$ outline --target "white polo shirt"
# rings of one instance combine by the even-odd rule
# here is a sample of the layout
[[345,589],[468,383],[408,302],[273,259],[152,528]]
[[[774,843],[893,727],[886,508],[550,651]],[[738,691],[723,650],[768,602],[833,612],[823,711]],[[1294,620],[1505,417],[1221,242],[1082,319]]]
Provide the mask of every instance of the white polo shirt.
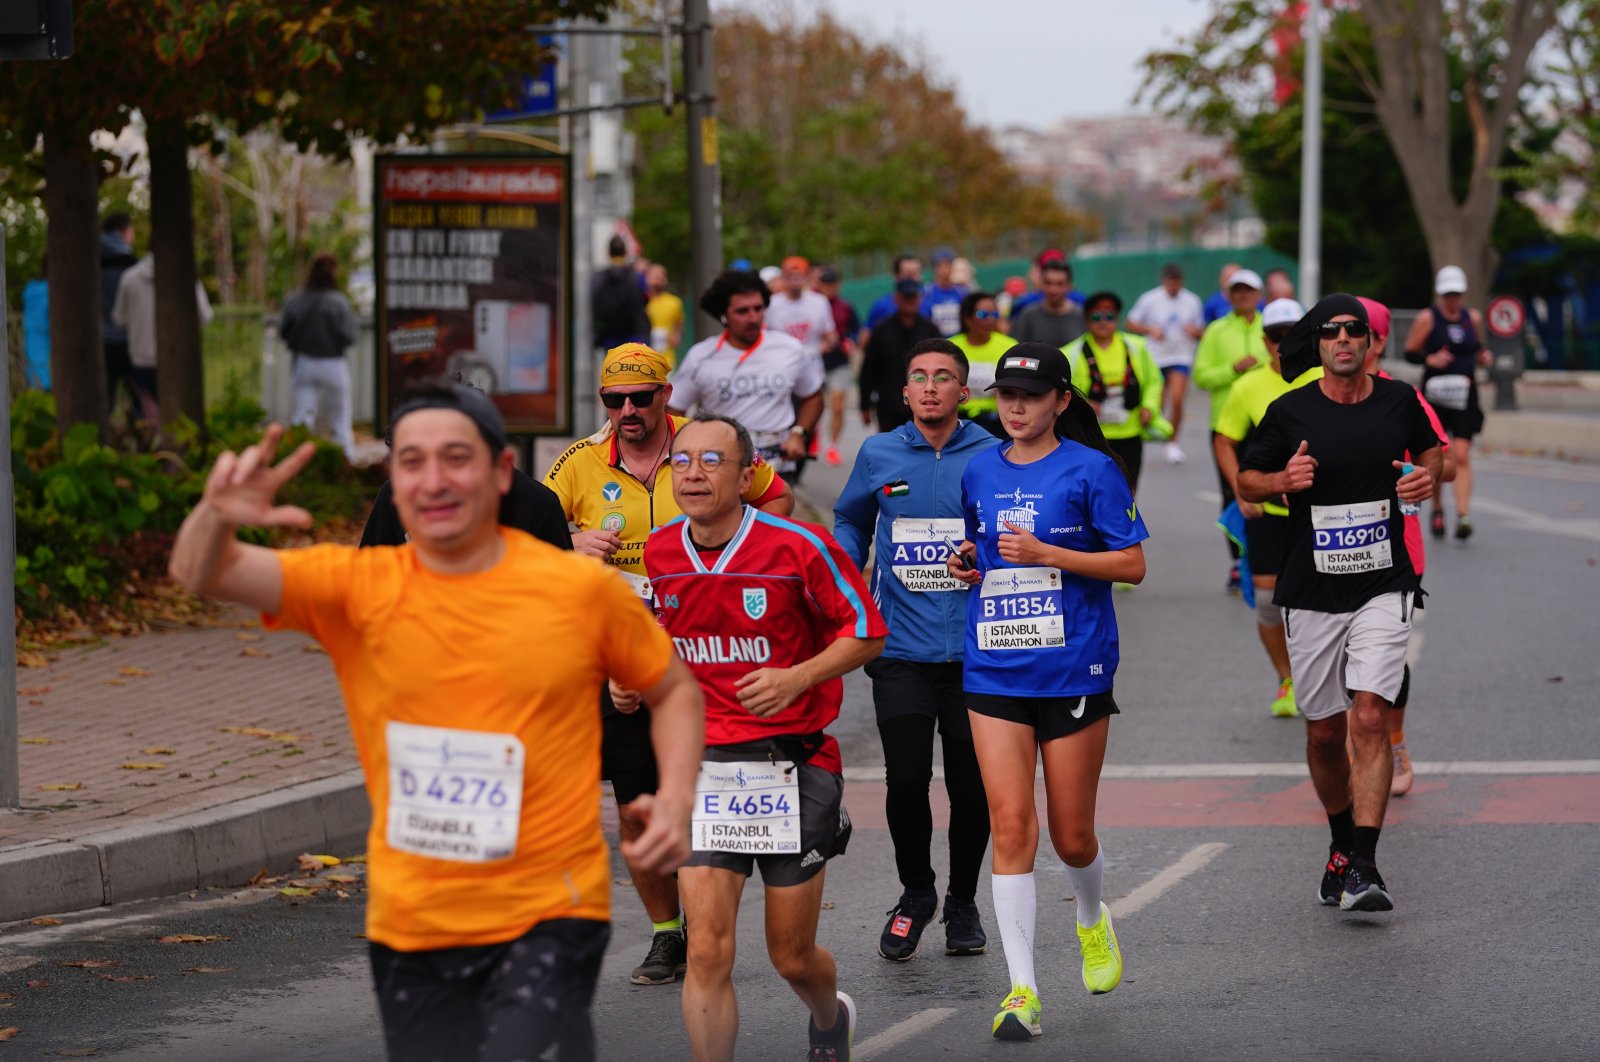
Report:
[[671,378],[673,388],[672,407],[686,411],[696,409],[732,417],[749,429],[758,447],[774,446],[795,422],[794,399],[816,395],[823,388],[824,374],[821,360],[786,333],[767,330],[750,350],[740,350],[727,341],[726,333],[697,342],[684,354]]

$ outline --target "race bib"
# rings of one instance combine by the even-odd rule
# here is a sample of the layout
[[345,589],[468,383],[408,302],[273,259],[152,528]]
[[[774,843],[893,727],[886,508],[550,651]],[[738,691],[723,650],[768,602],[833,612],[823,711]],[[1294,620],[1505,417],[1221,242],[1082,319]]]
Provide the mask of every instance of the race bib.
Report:
[[966,589],[966,585],[950,574],[946,561],[951,551],[947,542],[960,542],[965,536],[965,524],[961,518],[936,519],[901,517],[892,522],[890,560],[892,570],[901,583],[911,592],[934,592]]
[[389,768],[389,791],[386,840],[391,849],[449,861],[477,863],[506,859],[515,854],[518,837],[525,757],[523,743],[512,735],[390,722],[386,726],[385,738]]
[[1430,402],[1439,407],[1458,411],[1468,409],[1470,392],[1475,382],[1471,377],[1458,374],[1434,375],[1424,384],[1424,395]]
[[618,569],[635,593],[647,603],[653,603],[653,598],[650,581],[646,576],[624,570]]
[[994,383],[996,365],[991,362],[972,360],[969,364],[967,387],[970,393],[975,396],[982,395],[990,385]]
[[1104,425],[1123,425],[1129,420],[1129,412],[1125,403],[1125,389],[1121,386],[1107,388],[1106,398],[1101,402],[1098,417],[1099,422]]
[[1311,517],[1314,536],[1314,565],[1317,572],[1324,574],[1359,574],[1390,568],[1393,562],[1389,527],[1390,501],[1384,500],[1344,506],[1311,506]]
[[727,851],[758,855],[797,854],[801,851],[799,773],[792,760],[717,763],[703,760],[699,772],[691,826],[692,848],[696,851]]
[[995,568],[983,574],[976,633],[979,649],[987,651],[1021,650],[1065,646],[1061,571],[1052,567]]

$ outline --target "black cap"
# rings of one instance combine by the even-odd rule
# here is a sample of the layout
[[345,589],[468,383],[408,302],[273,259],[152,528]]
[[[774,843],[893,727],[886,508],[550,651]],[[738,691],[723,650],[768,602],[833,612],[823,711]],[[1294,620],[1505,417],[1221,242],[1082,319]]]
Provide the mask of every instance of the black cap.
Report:
[[1005,351],[996,367],[994,381],[986,390],[995,390],[1001,387],[1010,387],[1036,394],[1042,394],[1052,390],[1068,391],[1070,387],[1070,367],[1067,357],[1059,348],[1043,342],[1024,342],[1016,344]]
[[895,288],[896,294],[906,296],[920,296],[922,293],[921,283],[916,280],[908,278],[896,281]]
[[823,267],[820,271],[818,277],[819,282],[829,284],[841,281],[840,275],[837,270],[831,267]]
[[467,384],[441,378],[422,380],[409,389],[391,414],[387,440],[392,447],[395,427],[408,414],[424,409],[447,409],[461,413],[471,419],[493,455],[498,454],[507,447],[506,429],[501,414],[487,394]]

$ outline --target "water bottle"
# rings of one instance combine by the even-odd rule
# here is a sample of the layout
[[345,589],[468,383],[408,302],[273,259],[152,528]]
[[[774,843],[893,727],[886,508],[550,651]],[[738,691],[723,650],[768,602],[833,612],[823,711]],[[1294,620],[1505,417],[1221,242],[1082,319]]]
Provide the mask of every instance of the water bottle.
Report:
[[[1420,516],[1421,508],[1420,503],[1400,501],[1399,506],[1400,513],[1404,516]],[[1407,475],[1415,470],[1415,466],[1409,462],[1405,462],[1401,470],[1402,476]]]

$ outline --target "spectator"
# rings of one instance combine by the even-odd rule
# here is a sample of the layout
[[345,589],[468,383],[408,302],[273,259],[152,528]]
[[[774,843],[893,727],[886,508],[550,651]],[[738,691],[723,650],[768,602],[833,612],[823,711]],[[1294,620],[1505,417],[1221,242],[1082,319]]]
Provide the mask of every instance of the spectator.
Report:
[[[153,422],[159,420],[157,377],[156,299],[155,282],[156,265],[152,254],[147,254],[122,274],[112,306],[111,319],[116,326],[125,330],[133,383],[143,419]],[[195,287],[198,317],[202,326],[210,322],[213,312],[205,291],[197,280]]]
[[[42,277],[29,280],[24,287],[22,295],[23,311],[23,337],[25,360],[26,383],[29,387],[47,392],[51,390],[49,311],[48,280]],[[47,272],[46,263],[41,260],[41,272]]]
[[955,254],[946,247],[935,251],[933,256],[934,280],[924,293],[921,309],[922,315],[933,321],[940,331],[941,336],[947,337],[961,331],[960,304],[970,290],[956,282],[954,278]]
[[118,212],[106,216],[101,225],[100,252],[102,318],[102,339],[107,378],[108,414],[114,413],[117,404],[119,384],[126,390],[131,407],[136,411],[142,407],[142,401],[130,358],[127,331],[111,318],[122,275],[138,261],[133,249],[134,228],[129,214]]
[[353,461],[355,452],[352,425],[351,377],[344,351],[358,339],[358,322],[352,306],[337,287],[337,259],[330,253],[320,253],[313,258],[305,287],[287,300],[280,318],[279,334],[294,355],[292,424],[314,427],[320,418],[330,425],[332,438]]
[[684,309],[682,299],[668,290],[669,277],[666,268],[659,263],[653,263],[647,268],[646,275],[648,294],[646,310],[651,326],[650,346],[667,357],[669,364],[675,362],[676,350],[681,341],[684,321]]
[[646,302],[635,271],[628,262],[626,244],[620,236],[613,236],[608,245],[609,265],[596,274],[592,287],[593,344],[600,352],[628,342],[648,343],[652,326],[646,311]]

